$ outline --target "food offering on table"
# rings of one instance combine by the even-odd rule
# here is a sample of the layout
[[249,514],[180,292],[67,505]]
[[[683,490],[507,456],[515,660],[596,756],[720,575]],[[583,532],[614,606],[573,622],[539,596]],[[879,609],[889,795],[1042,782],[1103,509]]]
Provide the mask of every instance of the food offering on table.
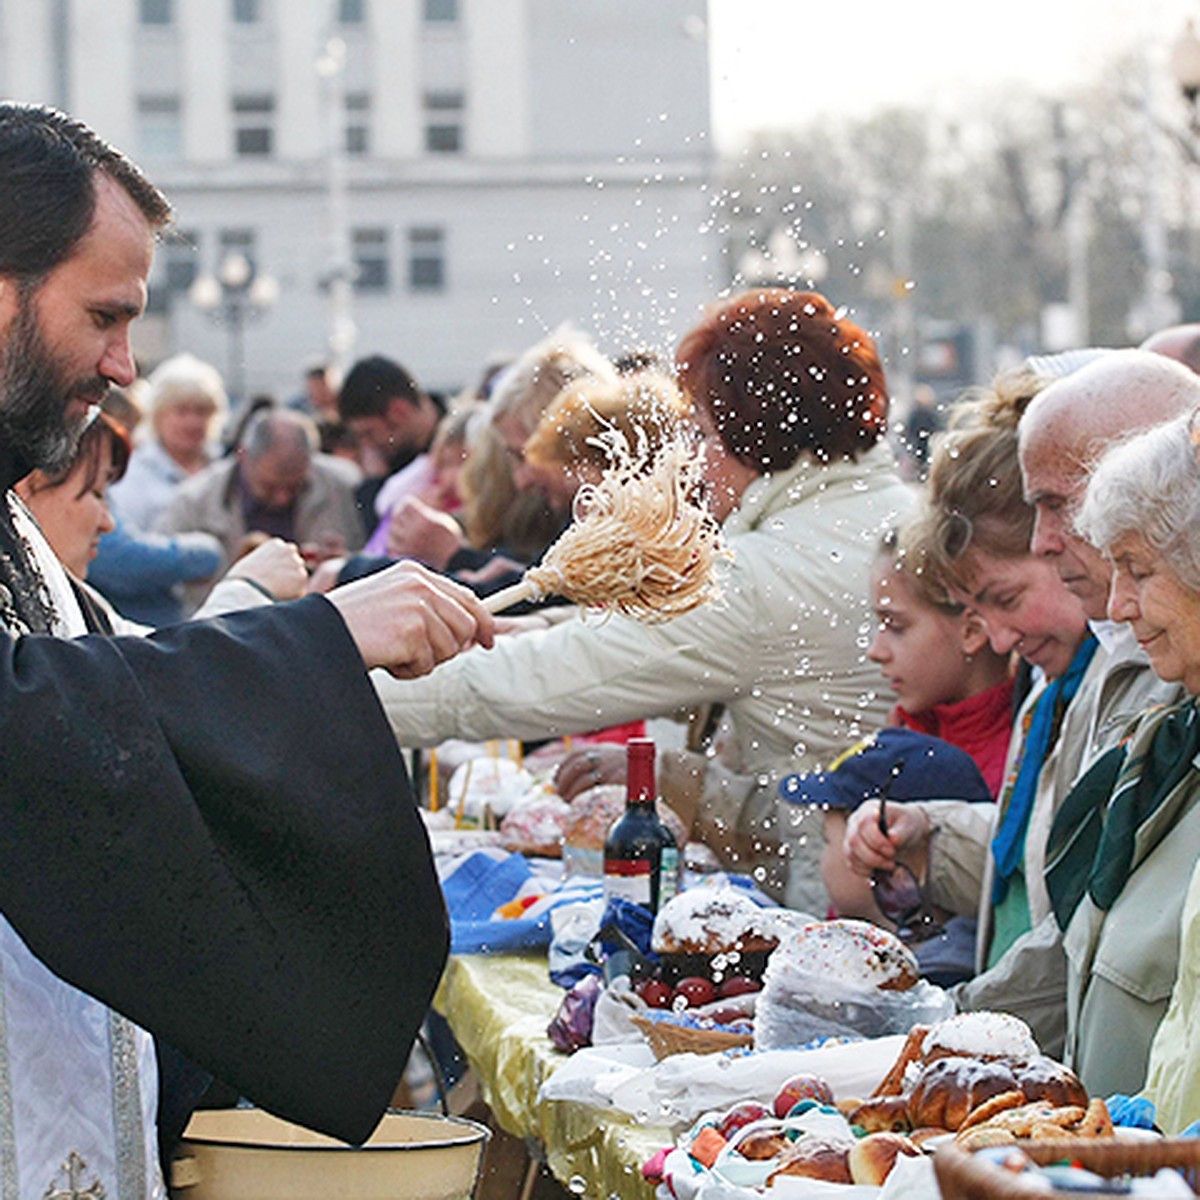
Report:
[[564,834],[572,815],[572,807],[547,785],[537,786],[517,801],[500,823],[500,844],[506,849],[529,856],[558,858],[562,856]]
[[983,1011],[956,1015],[934,1026],[913,1028],[898,1058],[870,1098],[840,1098],[838,1107],[852,1124],[868,1131],[904,1132],[919,1142],[950,1136],[969,1149],[1029,1140],[1113,1137],[1113,1125],[1103,1099],[1090,1099],[1072,1070],[1041,1053],[1028,1027],[1013,1015]]
[[[625,812],[626,790],[623,784],[599,785],[580,794],[569,806],[570,810],[564,825],[562,851],[565,872],[570,875],[604,876],[604,845],[609,829]],[[655,804],[658,817],[669,829],[681,847],[686,841],[686,830],[677,814],[661,799]]]
[[487,609],[497,613],[519,602],[560,595],[586,608],[621,614],[650,624],[667,621],[720,597],[717,565],[733,557],[705,500],[702,448],[684,433],[661,444],[655,452],[645,437],[632,445],[620,431],[610,430],[601,435],[611,463],[598,483],[581,486],[574,499],[572,524],[519,583],[485,599]]
[[722,1112],[706,1114],[681,1140],[680,1147],[698,1164],[712,1173],[720,1182],[737,1188],[770,1191],[784,1179],[804,1178],[833,1183],[879,1185],[887,1179],[898,1157],[919,1158],[924,1151],[909,1138],[895,1133],[861,1134],[827,1100],[829,1089],[825,1081],[813,1076],[807,1090],[813,1094],[793,1104],[785,1117],[776,1116],[759,1102],[742,1102]]
[[452,816],[457,827],[495,828],[519,800],[529,795],[536,787],[534,777],[520,764],[511,758],[498,755],[477,756],[463,762],[453,771],[446,790],[446,813]]
[[810,922],[786,935],[769,958],[757,1012],[755,1045],[762,1050],[806,1044],[815,1038],[837,1036],[876,1037],[906,1031],[915,1024],[940,1019],[953,1012],[953,1003],[943,990],[920,978],[917,962],[911,951],[893,934],[867,922],[852,920]]

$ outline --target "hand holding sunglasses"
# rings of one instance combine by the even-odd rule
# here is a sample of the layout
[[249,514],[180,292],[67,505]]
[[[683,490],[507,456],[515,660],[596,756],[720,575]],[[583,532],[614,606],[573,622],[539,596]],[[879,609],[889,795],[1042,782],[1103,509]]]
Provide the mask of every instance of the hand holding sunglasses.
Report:
[[[890,869],[873,871],[871,879],[875,902],[882,915],[896,926],[898,936],[908,942],[919,942],[942,932],[942,926],[936,920],[925,898],[919,881],[913,871],[906,865],[898,863]],[[878,830],[884,838],[888,836],[887,798],[893,783],[904,767],[904,760],[897,760],[879,792]]]

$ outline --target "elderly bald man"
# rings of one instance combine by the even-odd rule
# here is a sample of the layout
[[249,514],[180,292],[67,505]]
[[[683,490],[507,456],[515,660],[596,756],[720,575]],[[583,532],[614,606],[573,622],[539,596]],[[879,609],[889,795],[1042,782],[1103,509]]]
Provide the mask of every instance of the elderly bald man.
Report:
[[353,484],[342,464],[316,452],[316,429],[310,418],[290,410],[268,409],[251,419],[235,457],[222,459],[181,484],[158,527],[169,534],[202,529],[218,537],[231,561],[242,553],[247,535],[264,534],[335,554],[360,548],[364,533],[353,499]]

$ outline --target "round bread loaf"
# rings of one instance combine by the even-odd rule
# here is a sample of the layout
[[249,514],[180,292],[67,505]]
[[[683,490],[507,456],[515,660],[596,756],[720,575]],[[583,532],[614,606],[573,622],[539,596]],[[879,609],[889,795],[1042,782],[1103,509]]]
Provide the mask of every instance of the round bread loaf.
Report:
[[500,825],[501,843],[506,849],[534,856],[561,857],[565,825],[570,815],[570,805],[556,794],[548,792],[534,795],[518,803],[505,817]]
[[936,1126],[956,1131],[972,1110],[994,1096],[1020,1088],[1010,1063],[1000,1060],[988,1060],[959,1056],[945,1056],[922,1067],[907,1098],[909,1118],[914,1127]]
[[923,1153],[909,1139],[897,1133],[880,1132],[867,1135],[852,1146],[848,1158],[848,1164],[853,1184],[881,1186],[890,1174],[898,1157],[904,1156],[915,1157]]

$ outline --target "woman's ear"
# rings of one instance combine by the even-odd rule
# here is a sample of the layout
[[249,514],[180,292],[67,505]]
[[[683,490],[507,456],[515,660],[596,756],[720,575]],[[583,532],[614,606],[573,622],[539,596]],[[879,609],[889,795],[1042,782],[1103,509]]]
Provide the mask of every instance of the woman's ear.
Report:
[[962,643],[964,654],[969,657],[973,656],[981,651],[988,645],[989,639],[986,625],[980,616],[969,609],[963,616],[962,637]]

